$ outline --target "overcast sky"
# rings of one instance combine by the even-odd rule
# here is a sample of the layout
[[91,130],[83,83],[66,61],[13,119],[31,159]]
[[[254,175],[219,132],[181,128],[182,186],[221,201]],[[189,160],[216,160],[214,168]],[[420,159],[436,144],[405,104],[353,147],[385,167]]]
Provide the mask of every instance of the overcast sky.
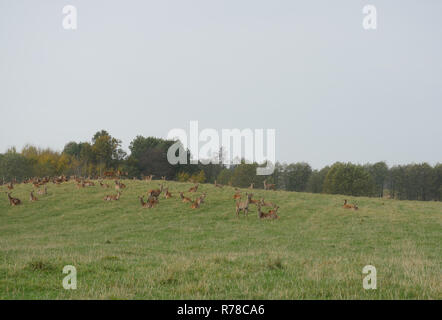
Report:
[[[316,169],[340,160],[361,163],[385,160],[390,165],[424,161],[434,164],[442,160],[442,0],[387,1],[330,0],[173,0],[138,1],[82,0],[0,0],[0,153],[15,145],[19,150],[27,143],[61,150],[67,141],[89,141],[96,131],[104,129],[123,141],[125,150],[136,135],[165,137],[172,128],[188,129],[190,120],[198,120],[200,128],[265,128],[276,128],[276,160],[290,162],[307,161]],[[371,3],[377,7],[378,30],[369,32],[362,28],[362,7]],[[69,4],[76,6],[78,13],[78,30],[64,30],[62,8]]]

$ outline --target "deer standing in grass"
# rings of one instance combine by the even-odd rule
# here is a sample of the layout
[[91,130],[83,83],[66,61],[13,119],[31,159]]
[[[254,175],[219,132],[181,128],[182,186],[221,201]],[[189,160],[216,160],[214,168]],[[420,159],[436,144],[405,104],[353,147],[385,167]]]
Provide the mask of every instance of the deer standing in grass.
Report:
[[21,200],[17,198],[11,197],[11,193],[7,193],[10,204],[12,206],[20,205],[21,204]]
[[254,189],[254,183],[251,183],[249,187],[249,189]]
[[13,184],[11,181],[9,185],[7,185],[8,190],[13,190],[14,188]]
[[253,194],[251,192],[250,194],[246,193],[247,198],[246,199],[245,201],[236,202],[236,213],[237,217],[239,216],[239,212],[242,210],[247,217],[248,215],[250,200],[252,199]]
[[267,190],[275,190],[275,184],[267,184],[267,180],[265,180],[263,181],[264,187],[264,189]]

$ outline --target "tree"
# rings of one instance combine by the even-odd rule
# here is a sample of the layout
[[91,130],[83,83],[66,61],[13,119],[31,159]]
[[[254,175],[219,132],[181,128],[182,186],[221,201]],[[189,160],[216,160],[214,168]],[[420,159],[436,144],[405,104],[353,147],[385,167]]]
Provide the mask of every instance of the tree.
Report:
[[339,194],[357,196],[371,196],[374,194],[375,186],[373,179],[369,173],[362,166],[349,163],[343,164],[345,163],[336,162],[331,168],[327,174],[324,183],[323,191],[326,193],[335,194]]
[[319,171],[318,170],[314,170],[310,176],[306,188],[307,192],[316,193],[322,193],[323,191],[323,187],[325,179],[330,168],[331,167],[327,166],[325,167]]
[[384,162],[378,162],[374,164],[369,164],[365,165],[365,167],[373,178],[375,186],[375,195],[379,197],[383,197],[384,189],[384,185],[385,185],[388,174],[388,167],[386,163]]

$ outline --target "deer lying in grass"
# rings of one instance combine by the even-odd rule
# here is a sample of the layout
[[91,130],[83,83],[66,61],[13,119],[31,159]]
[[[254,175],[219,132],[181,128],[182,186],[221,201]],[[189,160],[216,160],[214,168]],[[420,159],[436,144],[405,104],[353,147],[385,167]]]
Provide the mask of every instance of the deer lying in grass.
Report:
[[184,196],[183,192],[180,192],[180,198],[181,198],[183,203],[188,203],[193,201],[189,198]]
[[165,191],[165,198],[168,199],[172,197],[172,193],[169,192],[169,188],[168,187],[164,189]]
[[268,180],[264,180],[263,182],[264,186],[264,189],[267,190],[275,190],[275,186],[276,188],[275,184],[267,184],[266,181]]
[[85,183],[83,182],[79,182],[81,183],[77,183],[76,187],[79,188],[84,188],[85,187]]
[[358,209],[357,205],[349,204],[347,203],[347,199],[345,199],[344,202],[343,208],[347,209],[351,209],[358,210]]
[[246,199],[245,201],[237,202],[236,203],[236,213],[237,217],[239,216],[239,212],[242,210],[247,217],[248,215],[250,200],[252,199],[253,194],[251,192],[250,194],[246,193],[247,198]]
[[279,217],[277,214],[277,210],[279,209],[278,205],[275,209],[271,210],[267,213],[262,212],[261,209],[261,204],[258,204],[258,217],[261,219],[278,219]]
[[196,192],[198,190],[199,184],[194,185],[196,186],[191,187],[188,191],[189,192]]
[[163,190],[163,184],[161,184],[160,187],[160,189],[152,189],[148,191],[148,195],[155,197],[159,197]]
[[220,183],[219,185],[215,179],[214,186],[216,187],[223,188],[223,187]]
[[147,198],[147,202],[144,202],[144,196],[139,196],[140,202],[143,208],[153,208],[158,202],[158,200],[151,196],[149,196],[148,200]]
[[22,203],[20,199],[11,197],[11,193],[7,193],[10,204],[12,206],[20,205]]
[[38,201],[38,198],[34,196],[33,191],[31,191],[30,196],[30,201],[33,202]]
[[194,201],[191,206],[192,209],[196,209],[199,208],[202,203],[204,203],[204,200],[206,196],[206,193],[204,193]]
[[7,185],[8,190],[13,190],[14,188],[13,184],[11,181],[9,185]]
[[84,185],[88,187],[93,186],[95,186],[95,183],[91,181],[88,181],[84,182]]
[[271,202],[265,202],[263,197],[262,199],[261,197],[260,202],[261,206],[263,207],[267,206],[268,207],[276,207],[276,205]]
[[37,194],[40,195],[47,195],[47,188],[45,185],[44,189],[41,189],[37,190]]
[[236,191],[237,192],[233,195],[233,199],[235,200],[238,199],[242,199],[240,198],[242,197],[240,191]]
[[109,184],[106,183],[102,183],[102,181],[99,181],[100,186],[103,188],[109,188],[110,187]]
[[126,188],[126,185],[122,183],[120,182],[122,181],[115,180],[115,188],[117,191],[122,189]]
[[121,193],[119,190],[116,195],[107,195],[102,199],[105,201],[111,201],[113,200],[118,201],[120,198]]

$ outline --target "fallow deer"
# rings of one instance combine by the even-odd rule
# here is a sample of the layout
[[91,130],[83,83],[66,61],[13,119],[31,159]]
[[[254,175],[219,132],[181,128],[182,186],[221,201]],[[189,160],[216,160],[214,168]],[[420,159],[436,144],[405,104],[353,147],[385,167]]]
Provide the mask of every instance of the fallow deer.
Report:
[[7,185],[8,190],[13,190],[14,188],[13,184],[11,181],[9,185]]
[[276,205],[271,202],[265,202],[263,197],[262,199],[261,197],[260,202],[261,206],[264,207],[266,206],[271,207],[275,207]]
[[38,201],[38,198],[34,196],[33,191],[31,191],[30,196],[30,201],[33,202]]
[[249,187],[249,189],[254,189],[254,183],[251,183]]
[[153,189],[148,191],[148,195],[150,195],[154,197],[159,197],[163,190],[163,184],[161,184],[160,187],[160,189]]
[[220,183],[219,185],[215,179],[214,186],[216,187],[223,188],[223,187]]
[[140,201],[143,208],[151,208],[151,204],[148,202],[144,202],[143,198],[145,197],[143,196],[139,196]]
[[343,208],[347,209],[351,209],[358,210],[358,209],[357,205],[349,204],[347,203],[347,199],[345,199],[344,202]]
[[239,216],[239,212],[242,211],[243,211],[246,216],[248,215],[250,201],[252,198],[253,194],[251,192],[250,194],[246,193],[246,195],[247,197],[245,201],[240,202],[236,202],[236,213],[237,217]]
[[10,204],[12,206],[20,205],[21,204],[21,200],[20,199],[11,197],[11,193],[7,193]]
[[168,199],[172,197],[172,193],[169,192],[169,188],[167,188],[169,187],[165,188],[165,198]]
[[180,192],[180,198],[181,198],[183,203],[186,203],[191,202],[193,201],[189,198],[184,196],[183,192]]
[[258,204],[258,217],[261,219],[278,219],[277,211],[279,207],[278,206],[273,210],[271,210],[267,213],[262,212],[261,210],[261,206],[262,205]]
[[239,199],[241,199],[241,194],[238,190],[233,196],[233,198],[234,200]]
[[264,180],[263,182],[264,186],[264,189],[267,190],[275,190],[275,184],[267,184],[266,181],[268,180]]
[[47,195],[47,188],[45,185],[44,189],[41,189],[37,190],[37,194],[40,195]]
[[196,192],[199,186],[199,184],[194,185],[196,186],[191,187],[188,191],[189,192]]

